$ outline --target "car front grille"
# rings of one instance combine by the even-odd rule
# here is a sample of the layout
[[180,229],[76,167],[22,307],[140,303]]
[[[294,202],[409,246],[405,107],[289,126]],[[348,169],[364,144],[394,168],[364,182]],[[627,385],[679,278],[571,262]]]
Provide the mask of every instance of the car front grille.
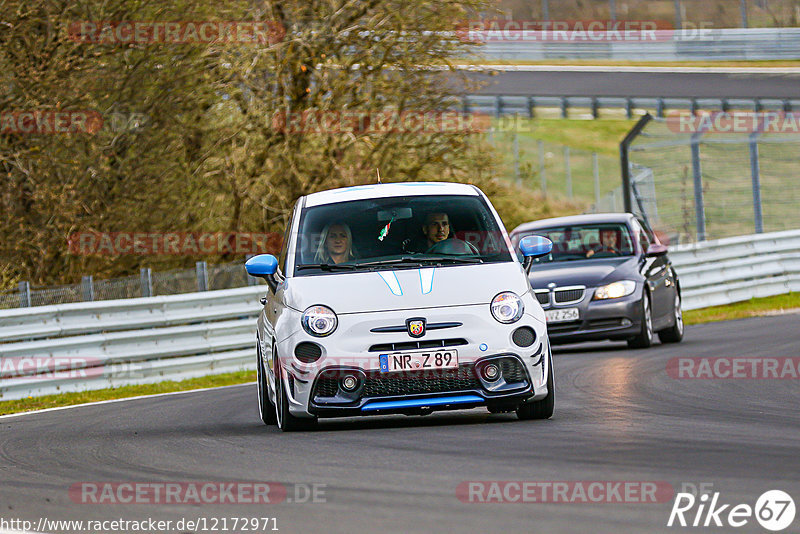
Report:
[[549,304],[549,292],[545,291],[547,292],[536,292],[535,294],[537,299],[540,304],[541,305],[545,305]]
[[554,299],[556,303],[577,302],[583,299],[584,293],[584,289],[554,289]]
[[467,340],[462,338],[450,338],[452,339],[432,340],[424,340],[376,344],[369,347],[369,352],[392,352],[404,350],[431,349],[460,346],[468,344]]
[[367,397],[383,397],[401,395],[452,392],[480,389],[481,385],[474,373],[472,365],[464,365],[457,369],[432,371],[389,373],[385,374],[379,373],[369,373],[364,385],[363,395]]

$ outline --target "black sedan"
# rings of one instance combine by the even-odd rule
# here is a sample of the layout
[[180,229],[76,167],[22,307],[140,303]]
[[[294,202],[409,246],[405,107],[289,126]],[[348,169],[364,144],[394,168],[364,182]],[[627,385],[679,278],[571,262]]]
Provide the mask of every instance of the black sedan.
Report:
[[520,240],[529,235],[541,235],[553,241],[553,252],[536,260],[528,277],[547,317],[549,339],[555,344],[600,340],[626,340],[631,348],[645,348],[650,346],[656,332],[662,343],[681,342],[684,331],[679,280],[667,255],[667,247],[660,242],[645,222],[629,213],[608,213],[546,219],[520,225],[511,232],[512,243],[517,247]]

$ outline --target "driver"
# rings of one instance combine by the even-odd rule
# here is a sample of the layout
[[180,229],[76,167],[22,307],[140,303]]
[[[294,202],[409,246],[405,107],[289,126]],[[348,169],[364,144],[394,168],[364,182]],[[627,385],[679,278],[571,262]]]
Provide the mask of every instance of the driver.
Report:
[[585,257],[589,258],[598,253],[611,253],[619,255],[620,251],[618,247],[618,239],[616,230],[612,229],[602,229],[600,232],[600,242],[599,246],[588,251]]
[[411,252],[425,252],[438,243],[447,239],[450,237],[450,225],[448,213],[443,212],[434,212],[427,214],[422,229],[422,234],[408,240],[404,244],[404,250]]

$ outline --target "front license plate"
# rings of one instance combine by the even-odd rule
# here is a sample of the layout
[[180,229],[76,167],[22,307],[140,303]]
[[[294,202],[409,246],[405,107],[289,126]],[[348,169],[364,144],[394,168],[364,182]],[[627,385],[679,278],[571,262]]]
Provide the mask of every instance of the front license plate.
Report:
[[553,323],[579,320],[579,308],[566,308],[564,309],[545,310],[546,320],[549,323]]
[[381,372],[439,369],[458,368],[457,350],[432,350],[428,351],[401,353],[381,354],[379,357]]

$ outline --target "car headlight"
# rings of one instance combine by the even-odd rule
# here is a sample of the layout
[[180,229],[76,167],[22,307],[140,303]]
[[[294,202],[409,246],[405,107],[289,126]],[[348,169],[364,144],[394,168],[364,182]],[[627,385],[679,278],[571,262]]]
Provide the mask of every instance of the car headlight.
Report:
[[329,308],[317,304],[306,309],[301,318],[301,322],[304,329],[308,334],[317,337],[324,337],[329,335],[338,327],[338,320],[336,314]]
[[524,311],[524,306],[520,298],[514,292],[503,292],[494,297],[491,304],[491,312],[494,318],[499,322],[507,324],[516,322],[520,319]]
[[629,280],[622,280],[598,288],[595,292],[594,299],[596,300],[611,299],[618,298],[632,294],[635,290],[636,286],[636,282]]

